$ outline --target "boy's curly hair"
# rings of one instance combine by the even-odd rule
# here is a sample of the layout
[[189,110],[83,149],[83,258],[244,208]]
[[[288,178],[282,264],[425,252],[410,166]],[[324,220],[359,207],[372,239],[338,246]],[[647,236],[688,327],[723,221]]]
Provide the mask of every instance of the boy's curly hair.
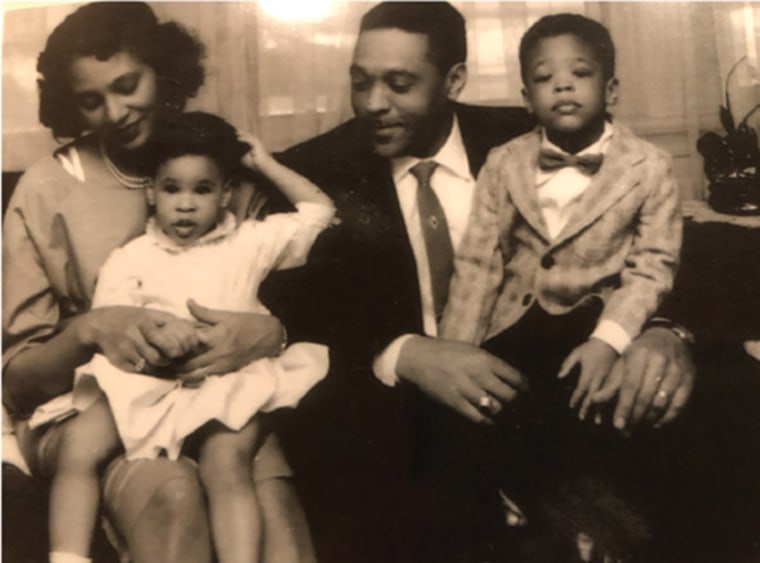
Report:
[[76,103],[69,84],[70,63],[77,57],[92,55],[103,62],[118,52],[125,51],[154,70],[158,81],[158,101],[167,108],[182,110],[189,98],[194,97],[204,81],[204,70],[201,62],[204,55],[203,45],[186,30],[175,22],[159,23],[154,13],[147,4],[140,2],[94,2],[81,7],[67,17],[49,36],[45,48],[39,55],[37,64],[40,107],[39,116],[41,123],[50,128],[55,137],[78,137],[84,130]]
[[543,16],[527,30],[521,39],[519,50],[519,58],[523,82],[525,82],[528,61],[528,57],[539,42],[544,39],[568,34],[574,36],[587,45],[593,52],[601,64],[605,79],[609,79],[615,76],[615,48],[609,32],[605,26],[594,20],[579,14],[565,13]]

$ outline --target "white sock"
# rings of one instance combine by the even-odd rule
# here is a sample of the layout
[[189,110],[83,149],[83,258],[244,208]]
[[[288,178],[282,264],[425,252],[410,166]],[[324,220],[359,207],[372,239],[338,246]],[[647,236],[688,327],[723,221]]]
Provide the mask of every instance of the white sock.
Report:
[[49,552],[49,563],[90,563],[93,561],[91,559],[80,555],[71,553],[63,552]]

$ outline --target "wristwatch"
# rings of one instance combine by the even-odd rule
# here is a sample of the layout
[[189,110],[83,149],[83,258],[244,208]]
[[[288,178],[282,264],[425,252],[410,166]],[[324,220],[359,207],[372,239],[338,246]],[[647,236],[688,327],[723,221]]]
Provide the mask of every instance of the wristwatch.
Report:
[[683,342],[690,347],[694,346],[695,342],[694,334],[685,327],[665,317],[654,317],[646,323],[645,328],[665,328],[669,330],[679,338]]

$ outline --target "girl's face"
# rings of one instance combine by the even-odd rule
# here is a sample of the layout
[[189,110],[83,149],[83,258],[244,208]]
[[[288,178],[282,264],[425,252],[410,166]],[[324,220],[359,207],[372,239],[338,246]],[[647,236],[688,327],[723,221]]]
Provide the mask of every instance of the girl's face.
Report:
[[134,150],[144,145],[152,133],[158,100],[156,71],[125,51],[119,51],[103,62],[92,56],[77,57],[72,61],[70,69],[70,83],[80,115],[86,127],[101,137],[110,148],[118,150]]
[[166,161],[160,165],[156,173],[152,187],[148,189],[148,199],[150,204],[155,206],[155,215],[157,223],[164,233],[180,246],[189,246],[211,230],[216,224],[223,209],[228,205],[232,193],[225,183],[222,173],[213,159],[202,155],[183,155]]

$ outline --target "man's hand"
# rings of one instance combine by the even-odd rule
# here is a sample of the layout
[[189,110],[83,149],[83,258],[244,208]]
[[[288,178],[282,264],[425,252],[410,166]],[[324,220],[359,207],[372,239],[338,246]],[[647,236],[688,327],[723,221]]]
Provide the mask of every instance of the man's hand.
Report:
[[687,345],[671,331],[665,328],[649,328],[633,342],[614,365],[602,389],[593,395],[592,402],[598,404],[609,402],[620,390],[612,424],[619,430],[626,430],[645,420],[657,428],[675,419],[687,403],[693,389],[695,368]]
[[575,389],[570,398],[569,407],[573,410],[582,401],[579,411],[579,419],[584,420],[591,404],[591,398],[601,387],[618,357],[618,353],[607,343],[599,339],[592,337],[572,351],[564,361],[558,375],[560,379],[565,378],[576,365],[580,365],[580,375]]
[[514,400],[519,391],[527,391],[527,382],[519,372],[498,358],[472,345],[460,342],[414,336],[404,343],[398,359],[397,370],[399,377],[414,384],[430,397],[448,406],[476,423],[493,423],[492,416],[498,414],[503,404]]
[[222,374],[238,370],[256,359],[275,356],[280,352],[284,336],[284,332],[279,320],[270,315],[250,313],[219,311],[205,308],[190,300],[188,307],[193,316],[206,327],[198,328],[198,336],[204,351],[177,365],[177,369],[183,381],[199,380],[208,375]]

